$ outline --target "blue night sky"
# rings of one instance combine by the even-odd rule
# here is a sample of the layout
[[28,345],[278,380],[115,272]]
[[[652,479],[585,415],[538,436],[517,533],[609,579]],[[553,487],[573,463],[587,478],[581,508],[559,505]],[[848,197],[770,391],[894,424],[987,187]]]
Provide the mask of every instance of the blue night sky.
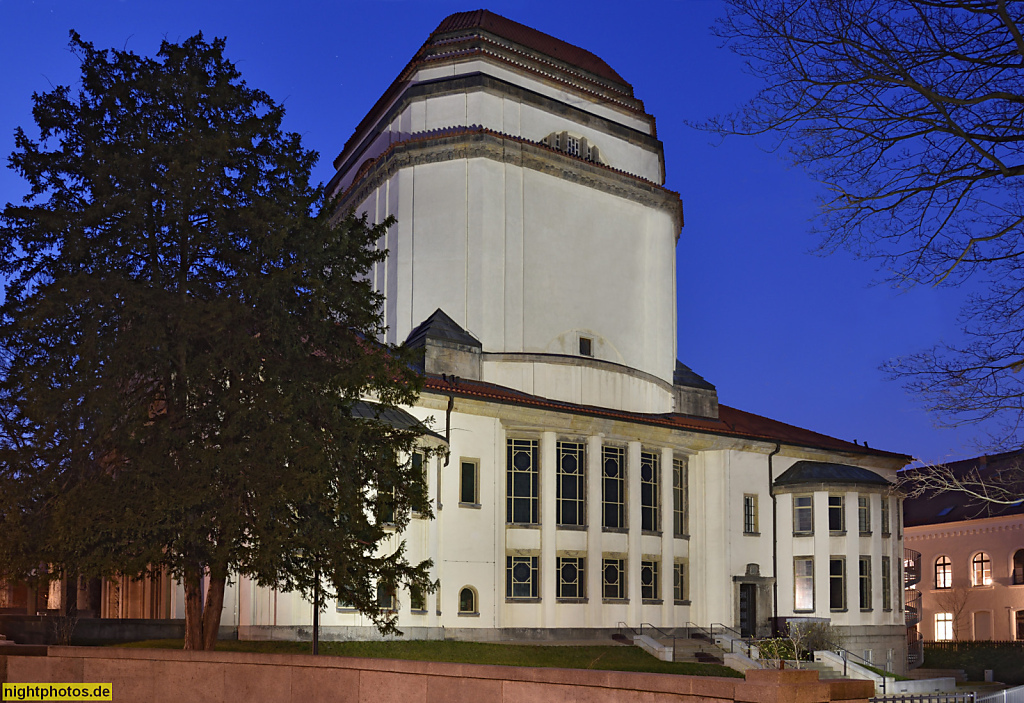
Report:
[[[809,232],[821,189],[807,175],[747,138],[718,141],[685,125],[734,108],[756,92],[758,84],[708,30],[723,6],[719,0],[679,0],[661,3],[493,2],[486,8],[594,52],[628,80],[656,119],[667,162],[667,186],[682,195],[686,223],[677,248],[678,270],[679,358],[717,386],[722,403],[835,436],[909,454],[930,462],[974,456],[983,433],[978,428],[936,429],[932,420],[897,383],[887,380],[878,367],[886,360],[958,336],[955,319],[964,291],[923,288],[901,291],[871,283],[880,277],[874,266],[842,252],[825,258],[813,254],[817,241]],[[330,164],[356,125],[445,15],[478,7],[444,1],[315,2],[90,0],[0,0],[0,153],[12,151],[14,127],[21,125],[33,136],[30,94],[77,82],[77,60],[68,52],[68,31],[73,28],[99,47],[124,47],[141,54],[154,54],[163,38],[180,41],[197,32],[227,38],[227,52],[250,85],[263,89],[287,108],[286,128],[302,134],[306,146],[322,153],[316,176],[324,182],[332,175]],[[13,171],[0,171],[0,204],[20,199],[27,187]]]

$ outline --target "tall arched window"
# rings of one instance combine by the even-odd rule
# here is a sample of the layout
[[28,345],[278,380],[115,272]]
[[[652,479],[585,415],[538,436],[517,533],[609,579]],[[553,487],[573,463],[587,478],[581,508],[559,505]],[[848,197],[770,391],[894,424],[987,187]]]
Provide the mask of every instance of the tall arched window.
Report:
[[1016,585],[1020,585],[1024,584],[1024,549],[1020,549],[1015,552],[1013,556],[1012,584]]
[[972,584],[975,586],[984,586],[991,585],[992,581],[991,572],[991,563],[989,555],[984,552],[979,552],[972,558]]
[[475,614],[477,611],[477,595],[474,589],[468,586],[461,589],[459,595],[459,614]]
[[935,589],[947,589],[952,587],[952,567],[950,558],[946,556],[941,556],[936,559],[935,566]]

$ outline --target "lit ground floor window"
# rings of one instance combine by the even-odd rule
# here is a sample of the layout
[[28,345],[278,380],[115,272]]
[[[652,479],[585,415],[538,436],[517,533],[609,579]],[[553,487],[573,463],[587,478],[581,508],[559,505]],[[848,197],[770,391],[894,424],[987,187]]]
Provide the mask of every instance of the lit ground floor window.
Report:
[[935,616],[935,641],[949,641],[953,640],[953,617],[951,613],[937,613]]

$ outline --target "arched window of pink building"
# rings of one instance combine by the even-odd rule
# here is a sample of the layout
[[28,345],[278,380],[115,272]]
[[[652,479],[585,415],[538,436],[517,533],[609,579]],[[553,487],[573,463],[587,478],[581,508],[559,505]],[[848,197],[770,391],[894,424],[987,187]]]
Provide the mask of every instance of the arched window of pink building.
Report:
[[1024,584],[1024,549],[1020,549],[1015,552],[1013,556],[1012,581],[1012,584],[1016,585],[1020,585]]
[[935,589],[947,589],[952,587],[952,567],[950,558],[946,556],[941,556],[936,559],[935,566]]
[[972,585],[977,586],[987,586],[992,584],[991,569],[991,563],[989,555],[984,552],[979,552],[972,558]]

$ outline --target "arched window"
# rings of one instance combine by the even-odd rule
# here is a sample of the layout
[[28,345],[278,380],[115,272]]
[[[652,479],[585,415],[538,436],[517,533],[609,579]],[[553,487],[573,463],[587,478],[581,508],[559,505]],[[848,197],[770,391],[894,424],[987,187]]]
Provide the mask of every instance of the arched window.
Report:
[[986,586],[992,584],[991,569],[991,563],[989,555],[984,552],[979,552],[972,558],[972,584],[975,586]]
[[947,589],[952,587],[952,569],[951,560],[946,556],[941,556],[936,559],[935,566],[935,589]]
[[1020,585],[1024,584],[1024,549],[1020,549],[1015,552],[1013,556],[1012,581],[1012,584],[1016,585]]
[[459,614],[473,614],[477,613],[477,594],[473,588],[468,586],[461,589],[459,595]]

